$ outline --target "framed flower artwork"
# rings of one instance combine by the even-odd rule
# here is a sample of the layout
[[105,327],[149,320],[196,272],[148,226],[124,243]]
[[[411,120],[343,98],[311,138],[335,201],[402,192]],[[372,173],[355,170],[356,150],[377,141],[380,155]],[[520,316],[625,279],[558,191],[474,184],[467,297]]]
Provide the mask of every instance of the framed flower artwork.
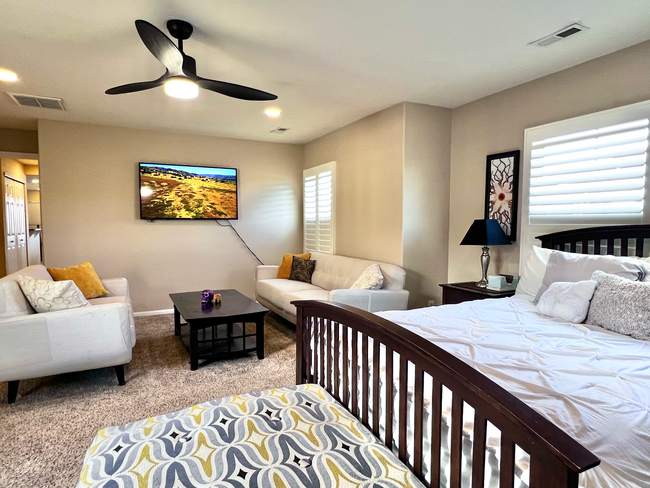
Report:
[[516,150],[487,156],[485,210],[485,218],[497,220],[511,241],[516,241],[517,227],[517,213],[520,151]]

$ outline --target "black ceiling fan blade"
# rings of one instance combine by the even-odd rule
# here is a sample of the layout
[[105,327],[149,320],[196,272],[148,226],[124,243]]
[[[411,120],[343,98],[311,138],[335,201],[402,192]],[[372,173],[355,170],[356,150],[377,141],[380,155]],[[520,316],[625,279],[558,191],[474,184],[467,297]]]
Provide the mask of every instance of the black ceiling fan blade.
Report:
[[167,73],[164,75],[156,80],[143,82],[133,83],[122,85],[106,90],[105,94],[113,95],[129,93],[141,91],[162,86],[167,77]]
[[172,76],[182,75],[183,55],[173,42],[160,30],[149,22],[142,20],[136,20],[135,23],[138,33],[143,42],[148,49],[165,67]]
[[206,89],[231,97],[244,100],[255,101],[267,101],[274,100],[278,98],[276,95],[249,87],[215,80],[205,79],[187,72],[188,76],[192,79],[202,88]]

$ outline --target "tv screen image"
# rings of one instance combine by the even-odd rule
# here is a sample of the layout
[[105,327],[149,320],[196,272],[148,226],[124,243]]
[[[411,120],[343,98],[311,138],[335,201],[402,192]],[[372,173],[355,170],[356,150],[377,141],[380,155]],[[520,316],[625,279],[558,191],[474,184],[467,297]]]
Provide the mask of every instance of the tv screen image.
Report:
[[238,219],[237,169],[227,168],[149,163],[140,163],[139,167],[141,218],[149,220],[160,219]]

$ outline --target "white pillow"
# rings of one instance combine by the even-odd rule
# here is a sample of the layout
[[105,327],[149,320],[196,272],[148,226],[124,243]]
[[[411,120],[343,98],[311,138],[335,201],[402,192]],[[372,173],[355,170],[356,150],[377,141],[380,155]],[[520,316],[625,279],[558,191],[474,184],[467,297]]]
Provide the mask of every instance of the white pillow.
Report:
[[41,280],[27,276],[19,275],[16,279],[23,293],[31,305],[37,313],[52,312],[62,310],[73,309],[90,305],[78,287],[72,280],[56,281]]
[[543,280],[546,270],[546,266],[553,250],[542,248],[537,246],[533,246],[529,254],[522,272],[521,277],[515,292],[516,295],[527,295],[534,299],[539,289],[542,285]]
[[367,267],[355,281],[349,289],[355,289],[374,290],[381,289],[384,281],[384,278],[380,268],[379,264],[375,263]]
[[596,288],[597,282],[593,280],[587,280],[572,283],[568,282],[553,282],[541,296],[537,305],[538,312],[548,316],[565,320],[574,323],[582,323],[587,316],[589,309],[590,302],[594,294]]
[[535,299],[537,301],[552,282],[576,282],[590,279],[595,271],[602,271],[634,281],[643,281],[646,272],[644,263],[636,258],[620,257],[609,255],[591,255],[553,251],[547,264],[543,281]]
[[35,313],[22,291],[18,283],[10,278],[0,281],[0,318],[6,318],[31,314]]

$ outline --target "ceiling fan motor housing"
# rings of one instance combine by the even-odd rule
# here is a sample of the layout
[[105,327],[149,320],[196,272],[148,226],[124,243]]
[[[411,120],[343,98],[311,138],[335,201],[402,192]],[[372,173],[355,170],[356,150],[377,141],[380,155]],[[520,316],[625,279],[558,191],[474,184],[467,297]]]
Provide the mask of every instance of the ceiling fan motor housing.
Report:
[[179,40],[186,40],[190,38],[193,32],[193,26],[189,23],[185,21],[178,19],[172,19],[167,22],[167,28],[171,36]]

